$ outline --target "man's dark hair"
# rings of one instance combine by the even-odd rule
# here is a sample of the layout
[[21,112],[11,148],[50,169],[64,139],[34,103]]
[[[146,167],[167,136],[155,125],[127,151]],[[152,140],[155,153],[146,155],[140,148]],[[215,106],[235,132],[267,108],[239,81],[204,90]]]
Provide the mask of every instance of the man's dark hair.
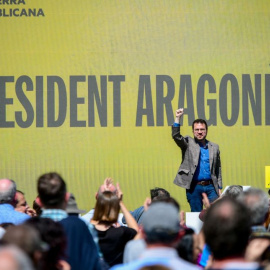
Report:
[[7,229],[7,228],[11,226],[15,226],[14,223],[8,222],[3,222],[5,223],[1,223],[0,226],[1,227],[5,229],[6,231]]
[[184,235],[178,243],[177,242],[176,248],[178,255],[183,259],[192,263],[194,263],[193,253],[194,247],[194,239],[193,237],[194,231],[193,234],[188,234]]
[[224,197],[213,204],[209,209],[206,214],[203,229],[204,234],[206,243],[208,244],[213,254],[214,258],[219,260],[224,259],[230,257],[240,257],[244,255],[245,250],[248,243],[249,237],[251,231],[251,227],[250,214],[248,209],[245,205],[240,202],[228,197]]
[[161,194],[163,195],[159,195],[156,197],[154,197],[151,203],[152,204],[156,203],[157,202],[164,202],[169,203],[176,207],[179,213],[180,209],[180,205],[173,197],[169,197],[165,195]]
[[53,173],[48,173],[41,175],[38,179],[38,193],[41,201],[47,209],[48,208],[56,208],[60,206],[64,203],[67,190],[66,189],[66,185],[64,181],[60,175],[58,173],[52,172]]
[[194,124],[200,124],[198,123],[202,124],[205,124],[206,130],[207,131],[208,130],[208,126],[206,121],[203,119],[197,119],[193,121],[192,126],[192,130],[194,130]]
[[155,197],[159,196],[163,195],[161,196],[166,196],[168,198],[170,197],[170,193],[166,190],[162,188],[156,187],[155,188],[150,190],[151,199],[152,201]]

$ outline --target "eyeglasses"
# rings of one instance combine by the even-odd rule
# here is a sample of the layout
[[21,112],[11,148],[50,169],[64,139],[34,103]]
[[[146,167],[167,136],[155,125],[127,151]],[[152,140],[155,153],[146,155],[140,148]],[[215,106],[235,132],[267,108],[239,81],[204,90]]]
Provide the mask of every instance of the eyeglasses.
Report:
[[195,133],[202,132],[202,133],[207,131],[205,130],[207,129],[201,128],[203,129],[194,129],[194,131]]

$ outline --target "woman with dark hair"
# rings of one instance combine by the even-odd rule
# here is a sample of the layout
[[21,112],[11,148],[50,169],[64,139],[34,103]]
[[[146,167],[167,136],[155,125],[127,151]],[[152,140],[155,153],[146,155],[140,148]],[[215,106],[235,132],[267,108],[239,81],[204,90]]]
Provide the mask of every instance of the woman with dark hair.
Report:
[[70,270],[70,266],[67,262],[62,259],[65,258],[65,252],[67,243],[66,236],[64,230],[62,226],[59,222],[56,222],[49,218],[34,217],[28,220],[24,223],[34,228],[39,232],[41,240],[48,245],[47,249],[42,255],[39,262],[39,270],[45,270],[49,269],[52,270]]
[[199,240],[199,236],[195,233],[193,229],[189,228],[187,228],[186,227],[184,236],[182,237],[176,246],[176,250],[177,250],[179,256],[183,259],[194,264],[198,264],[198,259],[200,259],[200,256],[202,251],[200,247]]
[[[111,266],[122,263],[123,259],[123,253],[125,245],[128,241],[133,239],[137,233],[138,229],[138,225],[137,223],[125,206],[122,200],[122,192],[117,184],[117,195],[109,191],[106,191],[98,195],[95,207],[94,215],[91,221],[97,231],[99,240],[99,245],[102,253],[106,262]],[[120,226],[120,227],[116,225],[118,216],[120,209],[125,217],[127,222],[128,227]]]

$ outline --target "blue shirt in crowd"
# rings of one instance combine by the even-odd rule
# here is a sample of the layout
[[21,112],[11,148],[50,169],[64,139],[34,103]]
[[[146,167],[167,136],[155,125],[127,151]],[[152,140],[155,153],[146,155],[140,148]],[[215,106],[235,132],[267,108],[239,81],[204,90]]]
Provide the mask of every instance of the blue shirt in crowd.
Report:
[[13,206],[10,204],[0,204],[0,224],[3,223],[13,223],[14,225],[18,225],[24,222],[28,219],[30,218],[30,216],[24,213],[19,212],[15,210]]

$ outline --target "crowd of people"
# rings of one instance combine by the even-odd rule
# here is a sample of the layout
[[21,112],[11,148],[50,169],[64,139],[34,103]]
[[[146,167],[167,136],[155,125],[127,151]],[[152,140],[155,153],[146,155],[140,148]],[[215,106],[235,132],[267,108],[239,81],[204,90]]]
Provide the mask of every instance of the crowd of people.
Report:
[[150,190],[150,198],[146,198],[144,203],[133,211],[129,211],[123,202],[123,194],[118,183],[115,186],[111,178],[106,178],[97,191],[95,206],[87,213],[83,210],[79,209],[73,194],[68,192],[65,181],[57,172],[42,174],[37,181],[37,196],[32,207],[27,204],[24,193],[17,189],[16,182],[10,179],[0,179],[0,270],[96,270],[158,270],[241,269],[253,270],[270,269],[270,234],[269,225],[270,221],[269,200],[268,194],[260,189],[251,187],[244,191],[242,186],[236,185],[230,186],[225,193],[213,202],[204,193],[202,201],[204,207],[199,216],[203,223],[202,230],[198,233],[185,225],[184,213],[180,211],[180,206],[176,199],[172,197],[168,191],[162,188],[154,188]]

